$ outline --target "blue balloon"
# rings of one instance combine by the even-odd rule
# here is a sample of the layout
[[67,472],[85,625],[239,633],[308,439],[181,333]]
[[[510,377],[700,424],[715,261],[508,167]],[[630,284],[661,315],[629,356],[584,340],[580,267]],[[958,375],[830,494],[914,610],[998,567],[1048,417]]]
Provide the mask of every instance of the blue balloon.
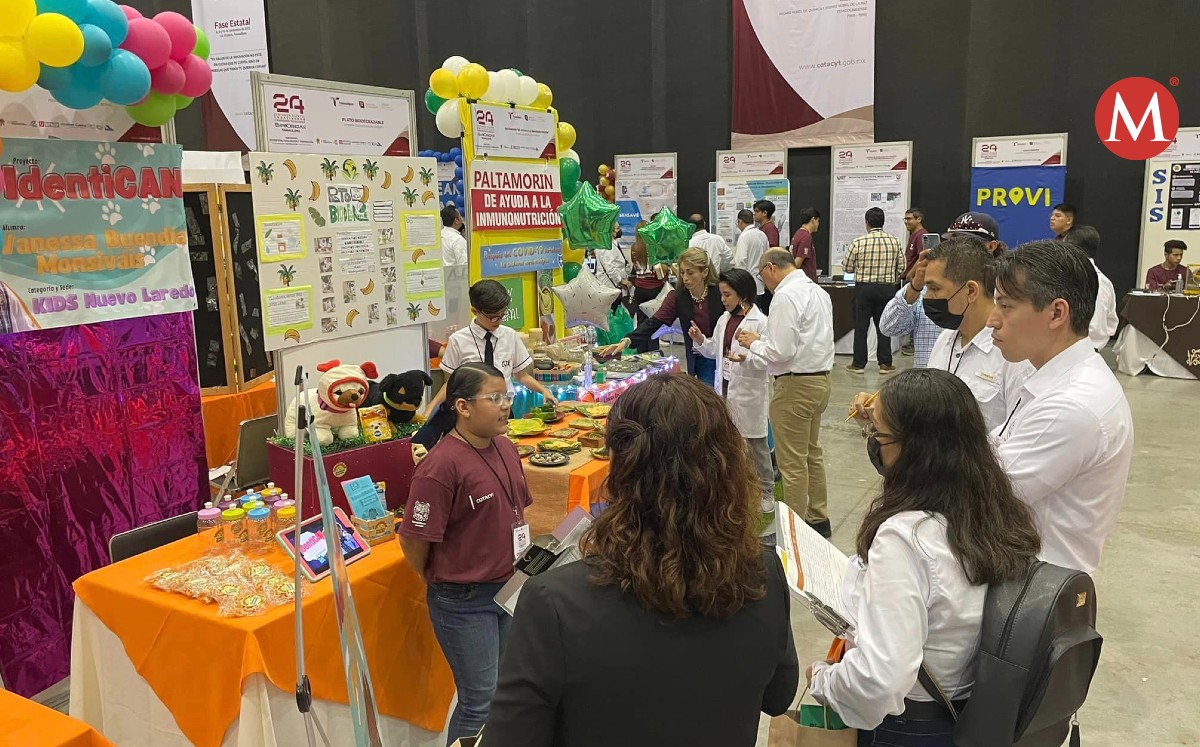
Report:
[[461,156],[462,152],[461,148],[456,146],[451,148],[449,152],[451,156]]
[[58,13],[66,16],[78,24],[84,21],[88,8],[88,0],[38,0],[37,5],[38,14],[53,13]]
[[418,152],[418,157],[428,157],[430,151],[426,150],[422,150]]
[[52,92],[53,98],[60,103],[68,108],[80,110],[91,108],[99,104],[103,97],[100,91],[96,88],[91,88],[73,82]]
[[123,49],[118,49],[113,52],[110,66],[100,80],[100,89],[104,97],[116,104],[128,106],[135,105],[149,93],[151,85],[150,73],[144,62],[133,53]]
[[52,67],[42,64],[40,68],[41,70],[37,83],[39,86],[48,91],[54,91],[70,84],[72,79],[70,69],[64,68]]
[[460,167],[463,165],[463,159],[461,155],[458,155],[453,158],[455,164]]
[[128,20],[118,4],[112,0],[88,0],[84,23],[96,26],[103,30],[108,36],[113,47],[119,46],[126,38],[128,31]]
[[89,67],[101,65],[108,61],[113,51],[113,44],[107,33],[98,26],[90,24],[83,24],[79,26],[84,38],[84,47],[83,52],[77,64]]
[[461,166],[456,166],[455,171],[455,179],[462,179],[463,175],[463,170]]

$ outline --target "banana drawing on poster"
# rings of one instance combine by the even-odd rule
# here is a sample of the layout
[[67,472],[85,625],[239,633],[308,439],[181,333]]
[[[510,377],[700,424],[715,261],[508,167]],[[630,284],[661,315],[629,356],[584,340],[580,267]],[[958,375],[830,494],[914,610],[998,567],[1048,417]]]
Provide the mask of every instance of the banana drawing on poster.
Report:
[[252,187],[256,218],[267,350],[442,318],[445,296],[439,235],[437,192],[432,183],[437,167],[433,158],[420,158],[307,155],[253,152],[249,157],[255,177]]

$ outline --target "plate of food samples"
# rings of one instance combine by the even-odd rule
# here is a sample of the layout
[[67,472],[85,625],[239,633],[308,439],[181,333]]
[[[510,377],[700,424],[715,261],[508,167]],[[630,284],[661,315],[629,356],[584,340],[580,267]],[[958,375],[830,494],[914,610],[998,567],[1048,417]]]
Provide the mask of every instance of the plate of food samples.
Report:
[[562,466],[569,463],[570,459],[566,454],[548,451],[540,451],[529,455],[528,460],[531,465],[546,467],[555,467]]

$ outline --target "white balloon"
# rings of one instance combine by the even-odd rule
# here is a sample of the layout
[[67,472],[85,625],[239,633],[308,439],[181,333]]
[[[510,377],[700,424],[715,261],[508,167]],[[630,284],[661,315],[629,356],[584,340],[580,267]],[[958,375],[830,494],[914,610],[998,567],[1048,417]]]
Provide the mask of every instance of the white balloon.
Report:
[[494,71],[488,71],[489,85],[487,90],[482,98],[484,101],[501,103],[504,102],[502,87],[498,73]]
[[439,132],[447,138],[456,139],[463,135],[463,126],[459,114],[459,98],[454,98],[446,101],[440,106],[435,117],[436,126]]
[[613,302],[621,295],[621,291],[603,284],[590,272],[582,271],[566,285],[553,286],[552,290],[562,303],[568,325],[572,325],[579,322],[589,323],[608,332],[608,312]]
[[470,62],[464,57],[455,55],[446,59],[442,66],[456,75]]
[[520,76],[518,79],[518,92],[516,98],[517,105],[527,106],[533,103],[538,95],[538,85],[536,80],[529,76]]
[[519,78],[515,72],[508,69],[498,71],[499,85],[501,98],[499,100],[506,103],[515,103],[517,95],[519,92]]
[[559,153],[559,159],[574,159],[577,163],[581,163],[580,157],[577,152],[573,149],[568,149]]

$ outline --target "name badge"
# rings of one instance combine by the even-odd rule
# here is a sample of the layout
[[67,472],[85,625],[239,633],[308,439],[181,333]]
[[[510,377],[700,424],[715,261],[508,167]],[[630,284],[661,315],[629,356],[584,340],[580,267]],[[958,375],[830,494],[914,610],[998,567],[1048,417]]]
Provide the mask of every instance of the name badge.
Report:
[[513,543],[514,559],[521,558],[531,543],[530,527],[528,523],[524,522],[519,522],[513,525]]
[[994,373],[983,371],[978,371],[976,374],[979,378],[993,384],[997,382],[997,377]]

